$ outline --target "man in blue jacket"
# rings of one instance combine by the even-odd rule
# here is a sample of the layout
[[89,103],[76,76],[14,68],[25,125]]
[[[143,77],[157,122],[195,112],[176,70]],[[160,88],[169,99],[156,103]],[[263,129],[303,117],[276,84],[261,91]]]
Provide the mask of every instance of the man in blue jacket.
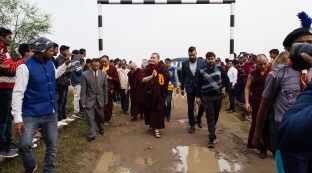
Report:
[[[295,102],[288,110],[283,116],[283,120],[279,126],[279,130],[278,137],[280,143],[282,154],[283,165],[285,173],[307,173],[312,171],[312,136],[312,82],[309,82],[306,89],[302,94],[300,94]],[[302,59],[312,65],[312,57],[307,54],[302,54]]]
[[42,37],[34,41],[31,47],[34,53],[30,58],[17,68],[15,85],[13,90],[12,101],[12,115],[14,116],[15,130],[16,134],[19,135],[19,139],[18,150],[21,156],[25,169],[25,173],[31,173],[35,171],[37,167],[37,163],[32,152],[32,140],[37,128],[41,128],[44,141],[46,145],[46,152],[43,167],[43,172],[54,172],[56,163],[57,143],[58,136],[57,123],[58,118],[57,113],[58,107],[55,90],[56,80],[54,80],[64,74],[68,66],[71,61],[68,58],[63,65],[59,66],[56,71],[52,61],[50,60],[54,53],[53,42],[46,38]]
[[[200,69],[205,66],[205,65],[204,61],[198,58],[197,57],[197,52],[195,47],[191,46],[188,50],[189,60],[185,60],[182,64],[181,86],[181,94],[184,95],[186,90],[187,95],[188,111],[188,116],[190,128],[189,129],[189,133],[194,133],[195,131],[195,125],[194,108],[195,96],[196,90],[200,89],[196,86],[196,81],[197,77],[199,74],[199,69]],[[200,104],[197,117],[198,126],[201,128],[201,118],[204,112],[204,108],[202,104]]]

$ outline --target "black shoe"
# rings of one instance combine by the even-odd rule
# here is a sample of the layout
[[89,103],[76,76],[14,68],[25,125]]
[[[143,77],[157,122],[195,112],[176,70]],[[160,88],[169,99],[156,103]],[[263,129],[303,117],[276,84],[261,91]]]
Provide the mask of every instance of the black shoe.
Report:
[[101,135],[104,135],[104,129],[100,129],[99,132]]
[[91,142],[91,141],[95,140],[95,137],[88,137],[86,138],[87,142]]
[[208,144],[208,148],[214,148],[215,146],[215,142],[213,141],[209,141]]
[[25,168],[25,173],[34,173],[35,172],[37,168],[37,163],[35,166],[31,167],[29,167]]
[[15,143],[11,143],[10,146],[10,151],[18,151],[18,148],[16,144]]
[[267,157],[267,150],[265,149],[260,149],[260,152],[258,156],[263,159]]
[[192,133],[196,132],[194,131],[196,130],[194,126],[191,126],[188,131],[188,132],[192,134]]

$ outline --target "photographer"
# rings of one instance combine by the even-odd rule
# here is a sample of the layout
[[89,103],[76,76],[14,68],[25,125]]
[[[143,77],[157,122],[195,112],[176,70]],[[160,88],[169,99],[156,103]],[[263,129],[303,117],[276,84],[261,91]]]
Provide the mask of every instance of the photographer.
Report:
[[[277,130],[283,118],[284,114],[296,100],[297,96],[303,91],[306,85],[305,82],[307,77],[305,73],[302,73],[303,70],[311,67],[312,66],[301,58],[303,57],[292,54],[290,56],[291,61],[289,65],[279,64],[268,74],[266,81],[265,88],[263,92],[260,107],[257,115],[256,126],[253,142],[255,146],[259,147],[263,146],[263,140],[261,137],[263,134],[263,130],[267,124],[265,124],[267,118],[269,118],[272,143],[275,154],[276,163],[277,163],[278,172],[283,172],[283,167],[281,166],[280,149],[280,145],[277,140]],[[312,42],[312,34],[310,31],[310,26],[298,28],[288,34],[283,43],[284,48],[288,51],[292,49],[294,43]],[[282,155],[283,160],[283,164],[286,173],[291,171],[289,170],[298,170],[294,172],[303,172],[298,168],[302,166],[299,160],[297,162],[286,157],[286,153],[283,152]],[[297,15],[300,19],[301,13]],[[303,27],[307,25],[302,24]],[[284,145],[283,143],[280,144]]]
[[[311,172],[311,168],[312,152],[311,130],[312,124],[312,84],[311,82],[307,84],[306,90],[300,95],[298,97],[296,101],[283,116],[283,120],[279,127],[279,134],[278,138],[281,145],[283,164],[286,173],[289,172]],[[312,58],[310,55],[303,53],[302,58],[312,66]],[[310,47],[310,51],[312,51],[312,44]]]

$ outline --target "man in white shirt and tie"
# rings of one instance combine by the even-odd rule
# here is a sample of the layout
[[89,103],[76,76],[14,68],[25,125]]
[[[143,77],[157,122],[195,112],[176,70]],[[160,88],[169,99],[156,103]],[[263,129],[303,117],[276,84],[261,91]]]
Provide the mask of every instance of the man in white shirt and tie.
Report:
[[229,91],[229,95],[230,105],[229,109],[226,110],[230,113],[236,112],[235,111],[235,88],[237,81],[238,71],[233,65],[233,60],[229,60],[227,66],[228,66],[228,70],[227,74],[229,78],[231,85],[231,87]]

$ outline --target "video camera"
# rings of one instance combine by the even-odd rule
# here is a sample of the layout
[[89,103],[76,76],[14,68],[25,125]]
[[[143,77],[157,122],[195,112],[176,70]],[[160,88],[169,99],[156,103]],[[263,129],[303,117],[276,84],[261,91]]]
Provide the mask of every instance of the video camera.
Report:
[[[290,52],[290,59],[292,60],[294,67],[298,70],[307,69],[311,68],[311,65],[303,60],[301,56],[301,53],[305,53],[310,55],[311,57],[312,55],[312,44],[308,43],[295,43],[293,44],[292,44]],[[295,67],[298,66],[297,68]]]

